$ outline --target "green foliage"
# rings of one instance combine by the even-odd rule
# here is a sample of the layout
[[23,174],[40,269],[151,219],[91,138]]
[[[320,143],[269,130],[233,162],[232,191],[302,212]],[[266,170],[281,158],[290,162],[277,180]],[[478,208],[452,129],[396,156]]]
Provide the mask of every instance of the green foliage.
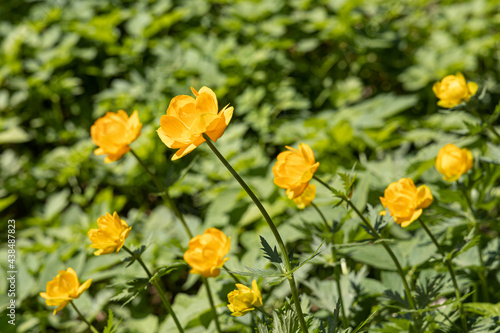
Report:
[[[16,219],[16,263],[18,271],[17,332],[84,332],[86,327],[69,307],[54,316],[38,295],[61,268],[73,267],[82,281],[92,278],[92,287],[74,302],[100,332],[175,332],[175,325],[146,279],[136,258],[123,253],[95,257],[86,233],[103,213],[116,211],[133,228],[126,242],[162,282],[187,333],[215,331],[205,289],[181,259],[189,240],[173,213],[163,206],[159,191],[130,154],[109,165],[95,154],[89,131],[95,120],[108,112],[138,110],[143,127],[141,135],[131,146],[168,189],[195,236],[210,227],[220,228],[231,237],[230,260],[211,284],[224,331],[290,332],[298,329],[295,314],[285,299],[290,296],[280,254],[272,245],[272,233],[249,198],[204,144],[177,162],[171,162],[172,150],[166,148],[155,133],[172,97],[206,86],[215,90],[220,106],[234,105],[234,118],[216,145],[262,201],[286,242],[302,301],[310,301],[311,332],[400,332],[414,329],[412,315],[421,314],[427,332],[456,332],[461,325],[457,299],[443,259],[417,222],[403,229],[388,214],[383,218],[379,199],[387,185],[405,176],[430,187],[435,201],[421,214],[455,268],[470,332],[498,331],[500,292],[499,256],[500,158],[499,138],[500,100],[498,53],[498,3],[493,0],[440,1],[282,1],[78,0],[16,1],[0,1],[0,209],[4,220]],[[272,169],[277,154],[287,145],[296,147],[301,141],[310,145],[320,166],[316,175],[330,185],[338,197],[350,198],[383,238],[375,241],[356,214],[313,179],[318,193],[314,201],[327,218],[326,225],[312,207],[300,211],[273,182]],[[225,304],[234,284],[228,271],[238,275],[247,287],[257,277],[264,297],[264,308],[275,319],[264,323],[253,313],[240,318],[230,316]],[[481,87],[468,103],[440,111],[432,91],[433,83],[458,70]],[[473,152],[474,168],[457,183],[445,183],[432,165],[439,149],[450,141]],[[400,262],[418,303],[418,310],[410,311],[395,265],[380,242],[387,242]],[[5,316],[8,303],[7,260],[0,261],[0,315]],[[0,252],[8,253],[7,228],[0,231]],[[340,289],[347,319],[339,309]],[[471,208],[462,192],[469,194]]]

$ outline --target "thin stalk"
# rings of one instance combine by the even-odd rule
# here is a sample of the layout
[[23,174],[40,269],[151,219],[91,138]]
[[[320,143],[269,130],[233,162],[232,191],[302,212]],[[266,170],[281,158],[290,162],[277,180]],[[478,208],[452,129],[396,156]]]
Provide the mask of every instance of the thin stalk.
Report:
[[486,121],[485,121],[481,115],[472,105],[468,104],[466,104],[466,110],[468,110],[480,119],[481,123],[485,123],[487,127],[486,128],[490,130],[497,138],[498,139],[500,139],[500,135],[496,130],[492,122],[492,117]]
[[[337,293],[338,291],[343,320],[342,323],[344,328],[347,328],[347,317],[345,311],[344,302],[341,289],[341,280],[340,269],[337,263],[336,264],[337,258],[337,251],[333,245],[331,251],[332,255],[332,259],[334,263],[334,273],[336,281]],[[331,229],[326,218],[317,205],[312,201],[311,204],[321,217],[326,226],[328,230],[332,230]],[[333,231],[332,234],[332,245],[333,243]]]
[[326,225],[327,229],[327,230],[331,231],[331,228],[326,218],[317,205],[313,202],[311,202],[311,206],[315,209],[320,216],[325,225]]
[[172,317],[180,333],[184,333],[183,328],[178,319],[163,289],[157,280],[153,276],[145,264],[140,255],[137,255],[131,251],[128,247],[124,246],[123,245],[123,249],[136,259],[143,268],[152,284],[158,292],[159,295],[168,312]]
[[[350,200],[350,199],[345,197],[341,197],[356,213],[361,219],[370,231],[375,238],[380,241],[380,243],[385,249],[393,261],[395,265],[403,283],[405,291],[409,304],[412,309],[416,309],[408,282],[406,280],[404,272],[397,258],[392,250],[386,242],[386,241],[382,239],[380,235],[361,212],[357,208]],[[312,177],[330,190],[333,190],[329,185],[316,176]]]
[[[169,197],[168,189],[160,183],[156,177],[149,169],[145,164],[131,148],[130,151],[132,153],[139,163],[150,176],[157,187],[161,192],[162,197],[166,203],[168,207],[172,209],[174,213],[181,222],[186,232],[190,238],[193,238],[193,235],[190,230],[185,220],[183,215],[174,203],[170,196]],[[215,308],[212,304],[212,311],[214,314],[214,319],[216,323],[217,328],[219,328],[218,317],[217,317]],[[208,281],[204,278],[203,281],[208,291],[209,290]]]
[[73,302],[73,300],[70,300],[69,302],[71,306],[72,306],[79,316],[88,326],[91,331],[95,333],[99,333],[97,329],[88,321],[87,320],[81,313]]
[[[462,192],[466,200],[468,209],[467,214],[474,227],[474,235],[475,237],[479,236],[481,239],[481,235],[479,233],[478,223],[475,217],[475,210],[473,206],[472,202],[468,194],[464,184],[462,182],[458,182],[458,186]],[[479,241],[477,245],[478,251],[478,255],[481,266],[477,272],[481,283],[484,298],[486,302],[489,302],[489,297],[486,278],[483,272],[484,267],[485,268],[481,245],[481,241]]]
[[242,283],[237,276],[236,276],[232,273],[230,268],[228,268],[225,264],[224,267],[223,267],[225,271],[229,274],[230,274],[230,275],[236,283],[242,284]]
[[174,203],[168,192],[167,188],[165,187],[149,169],[146,165],[138,156],[132,149],[129,150],[143,168],[150,176],[157,187],[161,191],[161,195],[168,207],[172,209],[172,210],[176,216],[181,222],[189,237],[194,238],[182,214]]
[[272,315],[269,314],[260,307],[256,307],[255,309],[256,309],[260,312],[262,313],[269,318],[273,318]]
[[292,298],[295,304],[301,327],[301,328],[304,333],[308,333],[308,331],[304,316],[302,311],[293,273],[291,272],[292,270],[287,250],[281,237],[273,221],[260,201],[246,183],[218,150],[213,143],[209,136],[203,133],[203,137],[210,148],[214,153],[247,193],[260,211],[270,228],[281,250],[285,263],[285,270],[288,276],[288,280],[292,294]]
[[425,223],[424,223],[422,219],[418,219],[420,223],[435,245],[441,255],[445,261],[448,270],[451,276],[455,291],[455,293],[459,306],[460,313],[462,325],[465,332],[468,332],[467,322],[466,321],[464,309],[461,299],[461,295],[459,289],[456,277],[451,261],[446,256],[442,248],[437,240]]
[[203,282],[205,285],[207,292],[213,315],[215,322],[216,328],[219,333],[222,333],[218,319],[218,318],[214,302],[210,288],[208,279],[204,277],[202,277]]

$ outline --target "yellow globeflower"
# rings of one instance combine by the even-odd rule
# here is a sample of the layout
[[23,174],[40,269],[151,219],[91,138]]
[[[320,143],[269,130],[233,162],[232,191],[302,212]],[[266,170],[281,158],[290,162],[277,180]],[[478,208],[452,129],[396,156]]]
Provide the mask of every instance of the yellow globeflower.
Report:
[[303,209],[311,204],[316,195],[316,186],[312,184],[309,184],[308,186],[300,196],[294,199],[293,200],[299,209]]
[[262,300],[262,296],[260,290],[258,289],[257,282],[253,280],[251,289],[242,284],[236,284],[237,290],[233,290],[227,295],[229,303],[228,307],[232,313],[233,316],[242,316],[250,311],[256,309],[253,307],[259,307],[263,305]]
[[184,260],[192,267],[191,274],[199,274],[204,277],[216,277],[220,274],[220,269],[229,258],[224,258],[229,252],[231,246],[230,241],[230,237],[228,237],[221,231],[215,228],[208,228],[202,235],[198,235],[189,240],[188,249],[184,254]]
[[[379,197],[384,207],[389,209],[389,211],[395,222],[405,228],[422,215],[422,209],[427,207],[434,201],[430,190],[427,186],[423,185],[417,188],[410,178],[403,178],[398,181],[391,183],[386,189],[384,193],[384,197]],[[380,214],[384,215],[385,211]]]
[[91,128],[91,137],[93,142],[99,147],[93,152],[97,155],[107,155],[105,159],[105,163],[110,163],[119,160],[126,153],[130,150],[128,145],[138,138],[142,129],[142,125],[139,119],[137,110],[130,117],[130,119],[125,111],[119,110],[117,113],[107,112],[106,115],[96,120],[94,124]]
[[291,147],[287,146],[288,151],[282,152],[278,155],[276,164],[273,168],[274,182],[279,187],[286,189],[286,194],[289,199],[294,199],[300,196],[308,186],[310,181],[318,167],[320,163],[315,161],[314,154],[312,150],[307,144],[301,143],[298,150]]
[[92,279],[90,279],[80,285],[77,275],[72,268],[67,268],[66,272],[63,270],[59,271],[57,276],[51,281],[47,282],[46,288],[47,292],[41,292],[40,296],[46,299],[46,304],[49,306],[58,306],[58,308],[54,310],[53,314],[63,309],[68,303],[70,301],[79,297],[91,285]]
[[464,77],[460,72],[455,75],[449,75],[443,78],[440,82],[436,82],[433,86],[433,90],[435,94],[440,100],[437,104],[442,107],[447,108],[451,108],[465,101],[467,101],[476,93],[478,89],[478,85],[474,82],[471,81],[467,83]]
[[88,231],[88,236],[92,243],[91,248],[99,249],[93,253],[96,255],[108,254],[114,251],[118,252],[123,247],[125,240],[128,236],[131,229],[125,221],[120,219],[119,215],[115,211],[113,215],[108,213],[98,218],[97,222],[98,226],[98,229],[92,229]]
[[188,154],[205,141],[202,135],[204,133],[208,135],[214,142],[221,137],[230,121],[233,113],[233,107],[226,106],[219,113],[217,98],[215,94],[210,88],[203,87],[197,92],[194,88],[190,88],[197,99],[190,96],[184,95],[177,96],[172,99],[167,110],[167,115],[161,116],[161,125],[157,132],[163,143],[168,147],[174,149],[178,149],[172,158],[172,161],[178,159]]
[[452,144],[447,144],[439,150],[438,154],[435,161],[435,166],[438,171],[443,175],[443,179],[450,182],[457,180],[464,174],[468,172],[472,168],[473,164],[473,159],[472,154],[469,149],[464,148],[460,149],[456,145]]

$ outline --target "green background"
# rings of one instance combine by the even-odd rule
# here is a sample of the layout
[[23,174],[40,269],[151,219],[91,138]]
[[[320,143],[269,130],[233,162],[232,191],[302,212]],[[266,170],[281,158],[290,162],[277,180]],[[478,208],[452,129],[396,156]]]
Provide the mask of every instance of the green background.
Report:
[[[500,96],[500,4],[496,1],[339,1],[276,0],[270,1],[147,1],[77,0],[17,1],[9,0],[0,2],[0,210],[2,214],[0,277],[0,315],[5,319],[7,250],[6,220],[16,219],[17,283],[17,332],[84,331],[85,326],[69,308],[54,316],[38,294],[59,270],[72,266],[82,282],[92,277],[92,287],[75,302],[100,330],[105,326],[108,306],[122,321],[119,332],[170,332],[174,329],[153,289],[142,292],[127,305],[110,298],[123,292],[126,280],[144,276],[138,265],[126,268],[120,262],[126,254],[95,257],[86,234],[101,214],[116,211],[133,227],[126,244],[130,247],[149,246],[143,257],[150,267],[161,267],[181,258],[188,241],[183,229],[158,196],[158,190],[129,153],[116,163],[104,164],[102,156],[94,156],[89,127],[107,111],[125,110],[129,115],[137,109],[144,130],[131,147],[167,185],[195,234],[216,226],[233,238],[228,266],[233,269],[268,267],[260,249],[259,234],[275,245],[271,233],[255,206],[205,144],[177,162],[169,161],[174,151],[165,147],[155,132],[171,98],[206,85],[216,92],[220,106],[234,105],[234,117],[216,146],[259,195],[289,246],[294,246],[299,257],[315,250],[323,237],[317,229],[322,223],[314,209],[298,210],[273,183],[271,167],[285,145],[310,144],[320,165],[317,175],[334,183],[336,173],[356,168],[357,176],[353,200],[363,210],[371,203],[373,216],[383,208],[378,199],[388,184],[406,176],[430,187],[436,201],[423,215],[448,250],[462,246],[469,227],[458,185],[444,182],[432,165],[439,148],[450,142],[473,150],[475,165],[469,185],[479,216],[488,271],[489,303],[500,301],[498,259],[500,151],[499,140],[480,128],[480,119],[463,110],[440,111],[431,84],[458,70],[485,90],[476,109],[484,119],[493,113]],[[404,330],[404,318],[395,316],[383,292],[402,290],[401,283],[385,253],[377,245],[340,248],[348,269],[342,280],[352,328],[379,309],[369,329],[389,333]],[[199,279],[184,266],[163,277],[181,322],[191,328],[189,332],[212,331],[208,302]],[[402,229],[391,220],[383,235],[392,238],[405,267],[412,270],[415,282],[447,272],[431,259],[437,252],[419,226]],[[321,319],[334,310],[337,298],[332,275],[332,263],[327,244],[319,257],[296,273],[304,300]],[[332,208],[336,200],[318,184],[317,204],[330,219],[344,223],[335,236],[336,243],[348,244],[369,238],[357,218],[342,207]],[[235,283],[224,273],[211,282],[217,295],[223,326],[229,331],[251,332],[251,316],[233,319],[224,304]],[[462,289],[471,291],[477,284],[477,249],[470,248],[455,259]],[[270,286],[260,278],[267,309],[278,308],[289,292],[288,285]],[[489,307],[485,316],[471,316],[474,325],[494,325],[500,309]],[[453,327],[438,313],[430,312],[430,322],[452,333]],[[468,301],[487,302],[480,290],[469,297]],[[437,294],[452,296],[450,283]],[[2,321],[2,332],[11,332],[13,328]]]

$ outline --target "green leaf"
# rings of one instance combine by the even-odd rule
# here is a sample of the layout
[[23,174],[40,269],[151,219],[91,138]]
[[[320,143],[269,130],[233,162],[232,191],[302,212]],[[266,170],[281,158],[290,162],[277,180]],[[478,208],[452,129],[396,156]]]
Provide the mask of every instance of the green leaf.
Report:
[[114,316],[112,311],[108,307],[108,317],[107,324],[103,331],[103,333],[114,333],[118,327],[121,323],[123,319],[119,319],[121,320],[114,326],[113,327],[113,322]]
[[283,263],[282,259],[277,250],[276,245],[273,250],[271,247],[265,239],[264,237],[260,236],[259,236],[263,247],[261,248],[264,252],[265,253],[264,257],[269,260],[274,264],[279,264]]
[[322,241],[322,242],[311,256],[302,262],[297,265],[294,269],[293,268],[291,273],[292,273],[296,271],[302,267],[311,260],[315,257],[321,253],[319,251],[323,244],[325,243],[326,239]]
[[150,279],[142,278],[139,279],[133,279],[126,282],[121,292],[117,295],[111,298],[111,301],[115,301],[124,302],[121,307],[123,307],[137,297],[139,293],[146,289]]
[[1,212],[7,208],[17,200],[18,196],[14,194],[10,195],[10,196],[3,198],[0,199],[0,212]]
[[184,269],[187,265],[187,263],[183,261],[178,261],[166,266],[163,266],[157,269],[156,272],[150,280],[150,281],[155,278],[159,278],[170,273],[171,272],[178,269]]
[[122,262],[123,263],[127,262],[129,263],[125,266],[127,267],[131,266],[142,254],[148,248],[144,245],[141,246],[141,247],[132,251],[133,253],[134,254],[130,256],[123,259]]
[[233,274],[245,276],[250,276],[269,277],[284,277],[286,276],[282,273],[277,272],[273,270],[268,270],[251,268],[245,266],[245,267],[248,271],[249,272],[240,271],[236,271],[232,270],[230,271],[226,269],[225,270]]
[[472,303],[468,303],[464,304],[464,309],[467,311],[477,314],[481,316],[500,316],[500,303],[495,304],[479,302],[470,302]]

